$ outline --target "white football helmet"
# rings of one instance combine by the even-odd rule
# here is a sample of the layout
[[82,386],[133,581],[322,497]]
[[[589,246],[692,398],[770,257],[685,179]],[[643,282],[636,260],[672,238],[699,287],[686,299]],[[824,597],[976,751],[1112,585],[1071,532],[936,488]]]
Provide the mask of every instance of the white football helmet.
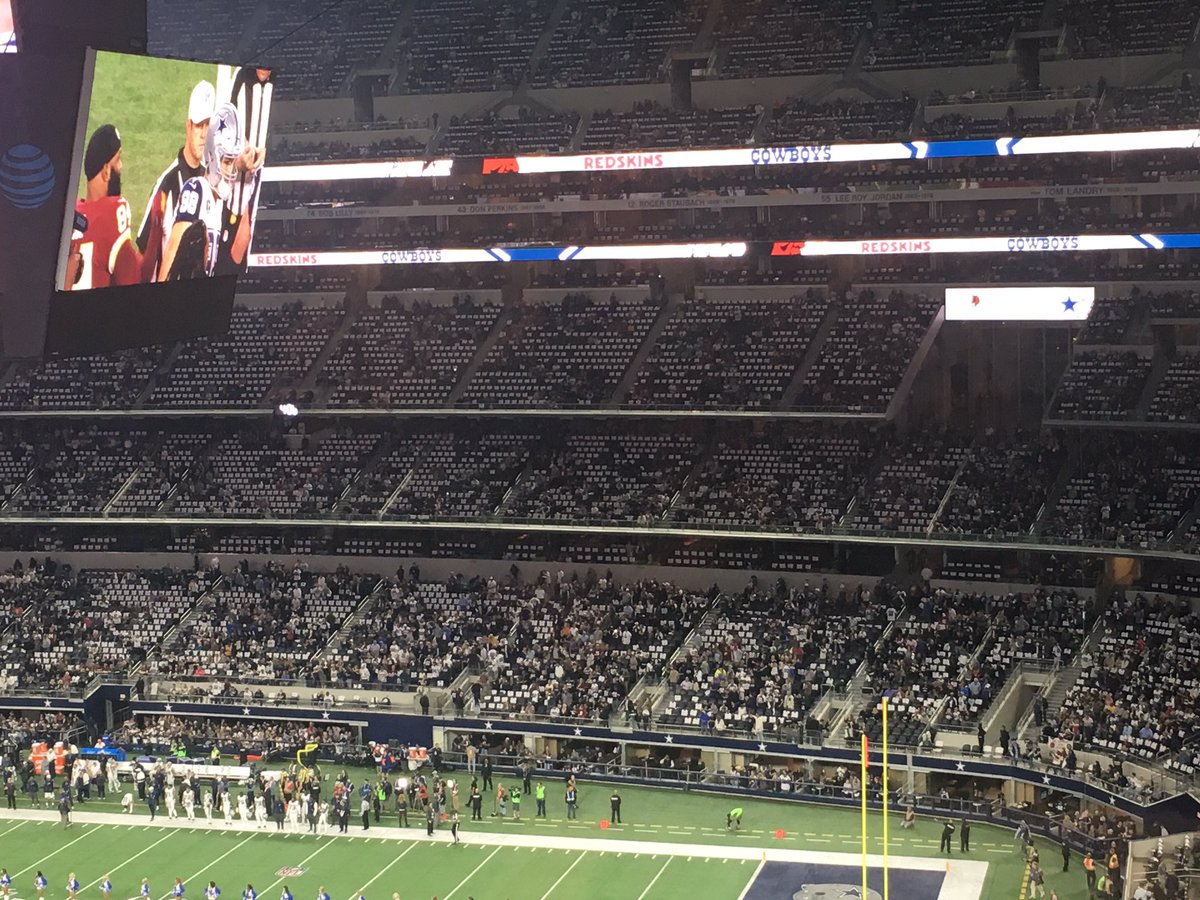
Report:
[[233,186],[237,179],[236,161],[243,151],[245,143],[241,130],[237,108],[229,102],[219,104],[211,120],[205,147],[204,160],[207,178],[222,201],[228,202]]

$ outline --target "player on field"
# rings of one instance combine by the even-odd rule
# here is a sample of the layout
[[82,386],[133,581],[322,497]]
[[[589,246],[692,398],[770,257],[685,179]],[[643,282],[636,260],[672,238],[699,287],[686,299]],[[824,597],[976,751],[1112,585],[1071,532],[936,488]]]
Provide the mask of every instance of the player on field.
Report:
[[173,819],[177,818],[177,803],[178,801],[174,785],[168,782],[165,789],[165,797],[169,818]]
[[205,175],[204,150],[210,123],[216,104],[216,91],[209,81],[200,81],[193,87],[190,97],[183,145],[171,165],[160,175],[150,196],[137,236],[138,247],[143,254],[142,280],[147,282],[165,280],[165,272],[160,265],[174,221],[179,199],[184,185],[188,180]]
[[265,798],[261,793],[254,798],[254,818],[259,828],[267,828],[267,815]]
[[209,825],[212,825],[213,807],[213,798],[211,792],[207,791],[202,791],[202,803],[203,813]]
[[222,812],[227,825],[232,824],[233,816],[233,807],[229,792],[224,792],[221,796]]
[[185,815],[189,822],[194,822],[195,818],[195,797],[194,792],[190,786],[185,786],[182,797],[182,803]]
[[84,198],[77,200],[76,211],[86,223],[86,231],[73,231],[71,251],[82,255],[73,283],[64,285],[66,290],[83,290],[110,286],[135,284],[140,281],[141,257],[132,240],[130,206],[121,193],[121,138],[115,126],[106,123],[95,130],[88,142],[84,159],[84,173],[87,184]]
[[205,275],[236,273],[245,261],[251,240],[253,209],[265,154],[264,148],[247,145],[240,131],[237,109],[228,103],[222,103],[211,121],[205,148],[205,176],[189,179],[183,186],[160,272],[165,270],[167,279],[174,276],[173,266],[182,238],[192,223],[203,222],[206,229]]

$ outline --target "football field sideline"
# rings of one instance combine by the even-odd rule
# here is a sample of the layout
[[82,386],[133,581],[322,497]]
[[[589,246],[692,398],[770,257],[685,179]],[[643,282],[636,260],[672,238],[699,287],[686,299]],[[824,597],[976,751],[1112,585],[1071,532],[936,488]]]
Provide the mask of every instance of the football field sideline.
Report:
[[[603,897],[656,900],[702,891],[707,898],[772,897],[791,900],[776,887],[804,876],[811,880],[836,871],[839,883],[857,883],[860,855],[821,850],[616,839],[517,832],[472,832],[463,827],[461,845],[454,846],[445,827],[430,837],[420,830],[375,829],[345,833],[278,832],[272,822],[266,829],[253,822],[207,823],[159,817],[152,823],[119,813],[76,812],[73,827],[63,835],[55,811],[4,810],[0,819],[28,823],[26,845],[44,844],[46,850],[25,867],[44,867],[48,860],[58,857],[47,898],[57,900],[68,868],[94,885],[106,874],[126,868],[140,858],[147,870],[160,870],[161,861],[149,851],[173,832],[186,840],[167,844],[161,853],[173,864],[195,860],[185,881],[214,879],[229,886],[229,874],[246,872],[247,881],[270,882],[260,893],[273,890],[285,881],[284,871],[299,870],[296,883],[309,876],[309,863],[321,854],[331,873],[323,880],[352,900],[372,888],[389,895],[411,879],[416,860],[441,900],[470,896]],[[920,900],[978,900],[982,895],[988,864],[982,861],[890,855],[893,882],[899,873],[936,875],[937,887]],[[99,845],[114,839],[130,853],[104,856],[104,862],[94,861]],[[0,866],[12,856],[12,841],[0,841]],[[883,857],[870,853],[868,863],[877,876]],[[348,868],[358,878],[344,879],[347,859],[362,861]],[[117,889],[114,894],[129,896],[137,891]],[[141,881],[131,873],[122,881]]]

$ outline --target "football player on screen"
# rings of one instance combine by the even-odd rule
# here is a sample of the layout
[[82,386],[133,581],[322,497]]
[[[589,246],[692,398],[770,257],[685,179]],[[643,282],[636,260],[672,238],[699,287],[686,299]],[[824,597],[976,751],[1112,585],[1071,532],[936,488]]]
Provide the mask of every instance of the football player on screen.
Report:
[[140,281],[141,255],[132,239],[130,205],[121,194],[121,138],[114,124],[105,124],[97,128],[88,141],[84,156],[85,196],[76,202],[77,220],[87,221],[86,232],[77,231],[72,240],[71,254],[79,253],[81,257],[64,288],[68,290],[82,290],[112,286],[136,284]]
[[223,103],[218,106],[209,126],[204,155],[205,175],[188,179],[182,188],[161,271],[170,279],[178,277],[173,268],[184,235],[192,224],[202,221],[206,230],[204,275],[236,274],[246,258],[251,239],[253,211],[266,148],[248,145],[241,132],[237,110],[232,104]]

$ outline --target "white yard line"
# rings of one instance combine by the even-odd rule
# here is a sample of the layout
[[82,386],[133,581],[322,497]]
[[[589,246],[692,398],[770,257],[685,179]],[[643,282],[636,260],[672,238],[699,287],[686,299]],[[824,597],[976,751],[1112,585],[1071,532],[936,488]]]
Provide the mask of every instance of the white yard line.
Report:
[[[240,848],[255,836],[256,832],[250,834],[232,848],[219,856],[194,873],[184,880],[185,885],[198,877]],[[164,900],[172,896],[170,890],[159,899]],[[203,894],[202,890],[199,895]]]
[[364,894],[367,888],[369,887],[413,849],[417,846],[417,843],[412,843],[359,889],[349,900],[357,900],[358,896]]
[[[319,847],[311,854],[299,863],[298,868],[302,868],[317,855],[333,843],[333,841],[328,841]],[[282,876],[262,891],[258,893],[262,896],[264,896],[270,891],[282,883],[285,879]]]
[[[107,870],[106,875],[107,875],[122,868],[174,835],[172,831],[139,852],[130,857],[124,861],[113,866]],[[85,886],[80,890],[86,890],[100,883],[105,876],[101,876]]]
[[738,900],[744,900],[766,863],[766,859],[764,855],[751,877],[738,896]]
[[0,833],[0,837],[1,837],[21,827],[28,823],[24,822],[19,822],[18,824]]
[[459,890],[493,857],[499,852],[502,846],[496,846],[488,856],[478,865],[443,898],[443,900],[448,900]]
[[30,871],[38,870],[44,862],[98,830],[96,827],[89,831],[85,832],[73,840],[59,847],[47,855],[37,862],[17,872],[13,873],[11,877],[15,878]]
[[580,854],[566,871],[565,870],[542,897],[541,900],[547,900],[558,886],[567,876],[586,856],[588,851],[580,852]]
[[639,896],[636,900],[643,900],[648,894],[665,870],[670,864],[673,858],[668,858],[658,872]]

